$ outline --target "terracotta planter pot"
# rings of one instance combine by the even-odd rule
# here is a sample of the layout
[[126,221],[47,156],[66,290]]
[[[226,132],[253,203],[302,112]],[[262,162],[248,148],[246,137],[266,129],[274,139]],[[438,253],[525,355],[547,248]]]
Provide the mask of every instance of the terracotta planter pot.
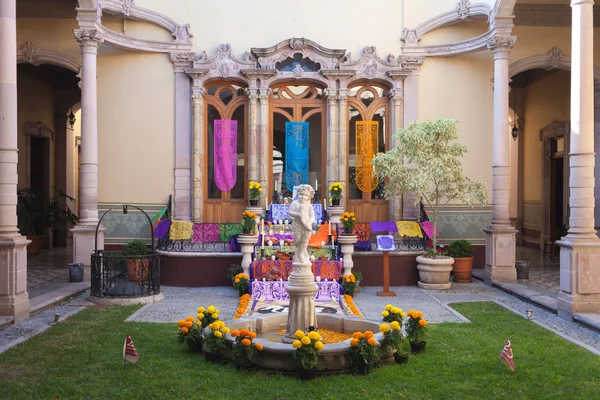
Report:
[[27,255],[30,256],[38,255],[41,253],[43,236],[27,236],[27,239],[31,241],[32,242],[28,244],[27,249]]
[[465,258],[454,258],[453,272],[454,276],[454,282],[461,283],[467,283],[472,282],[472,266],[474,257],[469,257]]
[[129,281],[136,283],[143,283],[148,281],[149,259],[127,259],[127,267],[128,277]]

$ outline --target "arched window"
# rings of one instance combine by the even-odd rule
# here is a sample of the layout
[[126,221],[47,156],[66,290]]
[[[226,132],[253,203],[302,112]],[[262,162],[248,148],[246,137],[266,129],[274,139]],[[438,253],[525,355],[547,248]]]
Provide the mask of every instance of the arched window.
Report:
[[[206,196],[205,219],[210,222],[237,222],[240,217],[233,209],[226,210],[228,206],[235,205],[243,209],[247,193],[246,154],[246,124],[248,100],[244,93],[244,88],[233,83],[211,83],[207,88],[207,93],[205,97],[206,111],[206,145],[205,172]],[[235,130],[236,147],[235,182],[229,190],[222,190],[223,185],[219,179],[218,164],[215,159],[215,126],[217,129]]]
[[389,101],[386,96],[387,89],[374,84],[359,84],[349,87],[348,106],[348,179],[347,191],[349,208],[356,213],[359,220],[364,221],[387,220],[388,216],[387,203],[384,199],[384,182],[373,176],[369,176],[369,158],[360,150],[361,146],[357,141],[357,132],[364,132],[364,136],[358,135],[368,141],[373,154],[386,151],[389,147],[389,125],[387,120]]

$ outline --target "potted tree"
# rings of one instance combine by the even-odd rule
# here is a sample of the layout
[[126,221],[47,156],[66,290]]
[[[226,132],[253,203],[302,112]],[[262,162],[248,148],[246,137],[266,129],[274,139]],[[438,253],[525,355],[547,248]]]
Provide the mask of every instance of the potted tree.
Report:
[[[60,221],[65,221],[71,224],[77,223],[78,219],[76,215],[66,206],[62,209],[57,198],[49,198],[47,194],[43,191],[26,187],[18,190],[18,201],[17,205],[18,223],[19,230],[32,242],[27,246],[28,255],[36,255],[41,253],[43,238],[47,231],[55,226]],[[64,197],[70,200],[75,200],[66,194],[61,190],[54,188],[59,196]]]
[[460,201],[469,205],[478,204],[483,207],[487,202],[487,191],[483,180],[472,181],[463,174],[460,158],[467,153],[467,146],[458,141],[458,121],[447,118],[440,118],[435,121],[415,122],[397,132],[395,136],[399,146],[385,153],[378,153],[372,161],[376,174],[387,179],[385,195],[388,199],[407,193],[414,193],[416,205],[423,200],[433,212],[433,225],[432,250],[416,259],[420,277],[419,287],[433,289],[450,289],[449,279],[454,258],[437,253],[437,226],[441,207],[451,201]]
[[472,281],[472,268],[473,262],[472,247],[471,243],[462,239],[460,240],[456,240],[450,243],[449,249],[449,253],[454,259],[453,271],[454,277],[454,282],[463,283],[467,283]]

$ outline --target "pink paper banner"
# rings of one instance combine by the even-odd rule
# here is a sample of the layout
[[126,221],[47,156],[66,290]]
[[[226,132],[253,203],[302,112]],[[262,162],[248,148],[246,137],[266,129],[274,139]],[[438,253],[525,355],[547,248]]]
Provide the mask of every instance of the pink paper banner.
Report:
[[[421,226],[423,230],[429,238],[433,238],[434,226],[432,222],[428,221],[425,221],[421,223]],[[436,237],[439,237],[440,233],[439,230],[436,229]]]
[[236,180],[237,162],[237,121],[233,120],[214,120],[214,177],[217,187],[222,191],[226,192],[231,190],[235,184]]

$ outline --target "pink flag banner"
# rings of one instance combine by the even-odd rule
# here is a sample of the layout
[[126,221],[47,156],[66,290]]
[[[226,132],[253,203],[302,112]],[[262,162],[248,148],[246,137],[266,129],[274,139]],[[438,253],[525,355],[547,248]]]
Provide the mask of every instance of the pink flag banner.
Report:
[[237,162],[237,121],[233,120],[214,120],[214,177],[216,185],[221,191],[226,192],[231,190],[235,184],[236,180]]
[[[423,221],[425,222],[421,222],[421,227],[426,234],[429,238],[433,238],[434,226],[432,222],[428,221]],[[437,238],[440,234],[439,230],[436,229],[436,236]]]

